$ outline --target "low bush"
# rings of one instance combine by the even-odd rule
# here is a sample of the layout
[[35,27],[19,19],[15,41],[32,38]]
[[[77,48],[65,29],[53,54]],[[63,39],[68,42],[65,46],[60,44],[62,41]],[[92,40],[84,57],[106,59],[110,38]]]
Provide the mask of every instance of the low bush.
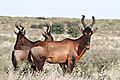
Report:
[[43,24],[38,24],[40,25],[35,24],[33,24],[32,23],[31,28],[38,29],[43,29]]
[[70,23],[68,23],[67,28],[67,33],[71,35],[73,37],[77,37],[78,36],[80,32],[78,26],[78,24]]
[[64,29],[64,25],[61,23],[54,23],[52,26],[52,32],[56,34],[63,34],[65,30]]

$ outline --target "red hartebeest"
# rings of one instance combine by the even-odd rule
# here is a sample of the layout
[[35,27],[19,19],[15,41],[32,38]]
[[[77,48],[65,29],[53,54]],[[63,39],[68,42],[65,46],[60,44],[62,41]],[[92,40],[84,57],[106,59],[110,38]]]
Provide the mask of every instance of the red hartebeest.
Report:
[[[32,47],[33,45],[39,42],[42,42],[40,40],[33,42],[29,40],[25,37],[25,32],[24,27],[22,27],[20,23],[19,27],[17,23],[15,24],[16,28],[20,31],[18,33],[14,31],[17,36],[16,42],[14,46],[14,50],[12,52],[12,63],[15,70],[17,69],[15,68],[19,67],[17,65],[19,61],[28,61],[28,55],[29,51]],[[44,41],[48,41],[53,40],[53,38],[50,32],[50,27],[48,26],[46,31],[44,35],[45,39]],[[33,69],[35,69],[35,68],[32,64]]]
[[33,62],[36,66],[38,70],[41,70],[43,67],[45,61],[49,62],[50,63],[58,63],[61,67],[64,73],[66,72],[71,73],[76,62],[77,63],[79,61],[82,56],[86,51],[87,50],[90,48],[90,42],[92,34],[96,31],[96,29],[92,30],[92,27],[95,23],[95,19],[93,15],[92,18],[93,21],[91,25],[86,25],[84,21],[85,17],[83,14],[82,17],[81,21],[84,27],[84,29],[81,28],[81,30],[83,34],[80,38],[76,39],[70,39],[68,38],[61,41],[46,41],[38,42],[38,43],[34,45],[34,47],[30,50],[28,59],[31,64],[31,66]]

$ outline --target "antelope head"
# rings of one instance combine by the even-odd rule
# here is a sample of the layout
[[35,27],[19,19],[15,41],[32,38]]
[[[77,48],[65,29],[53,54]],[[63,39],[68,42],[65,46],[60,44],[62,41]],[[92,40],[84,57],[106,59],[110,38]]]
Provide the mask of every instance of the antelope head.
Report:
[[24,43],[25,39],[25,35],[24,37],[25,33],[25,31],[23,25],[22,27],[20,23],[18,26],[17,22],[15,25],[16,27],[19,31],[18,32],[14,31],[14,32],[17,36],[16,42],[14,48],[15,49],[20,49]]
[[92,23],[89,25],[86,24],[84,20],[85,19],[85,15],[82,15],[82,17],[81,22],[84,28],[82,29],[81,27],[81,30],[83,34],[85,37],[85,43],[86,41],[85,45],[86,43],[86,48],[89,49],[90,47],[90,42],[91,36],[97,29],[98,28],[92,29],[92,28],[95,23],[95,18],[96,17],[92,16]]

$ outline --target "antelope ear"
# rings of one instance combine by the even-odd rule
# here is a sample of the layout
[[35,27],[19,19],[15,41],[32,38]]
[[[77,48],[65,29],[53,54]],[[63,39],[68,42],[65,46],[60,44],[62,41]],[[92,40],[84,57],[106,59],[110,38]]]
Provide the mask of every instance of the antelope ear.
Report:
[[96,32],[98,28],[94,28],[96,29],[93,29],[93,33],[95,33]]
[[83,28],[80,28],[80,30],[83,34],[84,29],[83,31]]
[[18,33],[15,31],[14,32],[17,36]]

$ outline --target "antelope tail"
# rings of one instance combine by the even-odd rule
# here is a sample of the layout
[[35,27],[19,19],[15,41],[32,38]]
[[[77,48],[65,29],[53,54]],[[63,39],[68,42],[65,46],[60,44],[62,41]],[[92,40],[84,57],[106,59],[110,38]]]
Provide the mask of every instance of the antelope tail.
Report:
[[32,59],[31,58],[32,54],[30,50],[28,56],[28,60],[31,64],[32,63]]
[[32,53],[30,49],[28,56],[28,60],[30,64],[32,69],[35,71],[36,71],[36,67],[34,63],[33,64],[32,56],[33,58]]
[[17,67],[17,61],[15,56],[15,52],[13,51],[12,51],[12,58],[11,58],[14,69],[18,68]]

